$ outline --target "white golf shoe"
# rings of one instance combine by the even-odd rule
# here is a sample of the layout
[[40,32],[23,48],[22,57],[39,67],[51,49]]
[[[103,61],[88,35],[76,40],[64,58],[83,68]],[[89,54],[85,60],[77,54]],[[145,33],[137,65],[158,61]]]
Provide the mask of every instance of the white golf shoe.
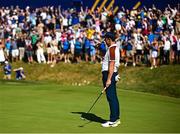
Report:
[[115,122],[108,121],[100,125],[102,125],[102,127],[116,127],[120,124],[121,124],[120,120],[116,120]]

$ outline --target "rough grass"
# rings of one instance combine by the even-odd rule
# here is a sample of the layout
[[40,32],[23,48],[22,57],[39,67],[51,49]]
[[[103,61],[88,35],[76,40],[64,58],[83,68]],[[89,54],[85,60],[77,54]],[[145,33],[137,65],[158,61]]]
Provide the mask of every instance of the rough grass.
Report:
[[[118,81],[118,87],[122,89],[131,90],[141,91],[146,92],[150,92],[156,94],[166,95],[176,97],[180,97],[180,65],[170,65],[166,66],[162,66],[156,69],[152,70],[146,67],[129,67],[125,68],[121,65],[119,72],[121,76],[121,79],[119,83]],[[14,68],[22,66],[24,67],[26,76],[28,81],[55,83],[58,83],[62,85],[72,85],[76,86],[81,85],[89,85],[100,86],[102,85],[101,78],[101,64],[95,64],[83,63],[85,62],[78,64],[69,64],[61,63],[57,64],[54,68],[51,68],[50,65],[44,64],[40,64],[42,65],[35,63],[30,65],[25,63],[19,62],[12,64],[13,68]],[[0,76],[1,78],[3,77],[2,72]],[[14,78],[14,72],[12,77]]]

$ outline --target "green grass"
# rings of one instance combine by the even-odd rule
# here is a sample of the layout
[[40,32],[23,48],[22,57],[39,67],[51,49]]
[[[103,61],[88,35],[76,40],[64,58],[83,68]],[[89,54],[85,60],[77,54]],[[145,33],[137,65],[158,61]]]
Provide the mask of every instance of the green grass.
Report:
[[[25,132],[35,132],[39,133],[42,132],[46,133],[61,132],[75,132],[82,133],[80,132],[92,133],[97,132],[101,133],[104,132],[108,133],[135,132],[137,133],[142,132],[175,132],[180,133],[180,126],[179,128],[180,121],[180,99],[171,97],[163,96],[140,92],[125,90],[118,88],[118,94],[120,102],[121,110],[121,120],[122,124],[115,128],[102,128],[99,122],[91,122],[85,121],[80,119],[80,114],[74,114],[77,112],[86,112],[92,104],[98,95],[101,90],[101,86],[70,86],[58,84],[48,83],[43,83],[28,81],[23,82],[13,81],[1,81],[0,92],[0,132],[3,133],[9,132],[10,133],[14,132],[18,133]],[[103,119],[108,119],[109,111],[108,105],[105,96],[102,97],[95,106],[91,113]],[[84,124],[87,124],[83,127],[80,127]]]

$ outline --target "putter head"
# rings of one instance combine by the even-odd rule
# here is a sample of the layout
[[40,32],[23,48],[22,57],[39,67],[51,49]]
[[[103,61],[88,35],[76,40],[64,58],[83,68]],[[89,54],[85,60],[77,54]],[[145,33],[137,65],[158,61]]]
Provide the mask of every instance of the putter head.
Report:
[[85,117],[84,119],[83,115],[82,113],[80,118],[83,120],[85,120]]
[[85,120],[85,118],[81,117],[79,117],[83,120]]

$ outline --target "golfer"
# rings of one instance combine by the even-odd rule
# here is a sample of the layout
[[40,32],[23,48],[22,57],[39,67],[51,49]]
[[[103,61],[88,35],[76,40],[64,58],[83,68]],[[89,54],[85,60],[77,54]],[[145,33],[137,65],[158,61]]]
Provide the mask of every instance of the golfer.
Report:
[[105,89],[107,99],[109,104],[110,110],[110,120],[102,124],[103,127],[116,127],[120,124],[120,120],[119,118],[120,114],[119,109],[119,103],[116,92],[116,77],[118,77],[118,68],[120,64],[119,62],[120,58],[120,54],[119,49],[116,43],[115,42],[115,37],[114,33],[110,32],[107,32],[105,35],[105,40],[107,47],[108,47],[105,55],[103,59],[102,66],[102,74],[103,86],[106,87],[106,91]]

